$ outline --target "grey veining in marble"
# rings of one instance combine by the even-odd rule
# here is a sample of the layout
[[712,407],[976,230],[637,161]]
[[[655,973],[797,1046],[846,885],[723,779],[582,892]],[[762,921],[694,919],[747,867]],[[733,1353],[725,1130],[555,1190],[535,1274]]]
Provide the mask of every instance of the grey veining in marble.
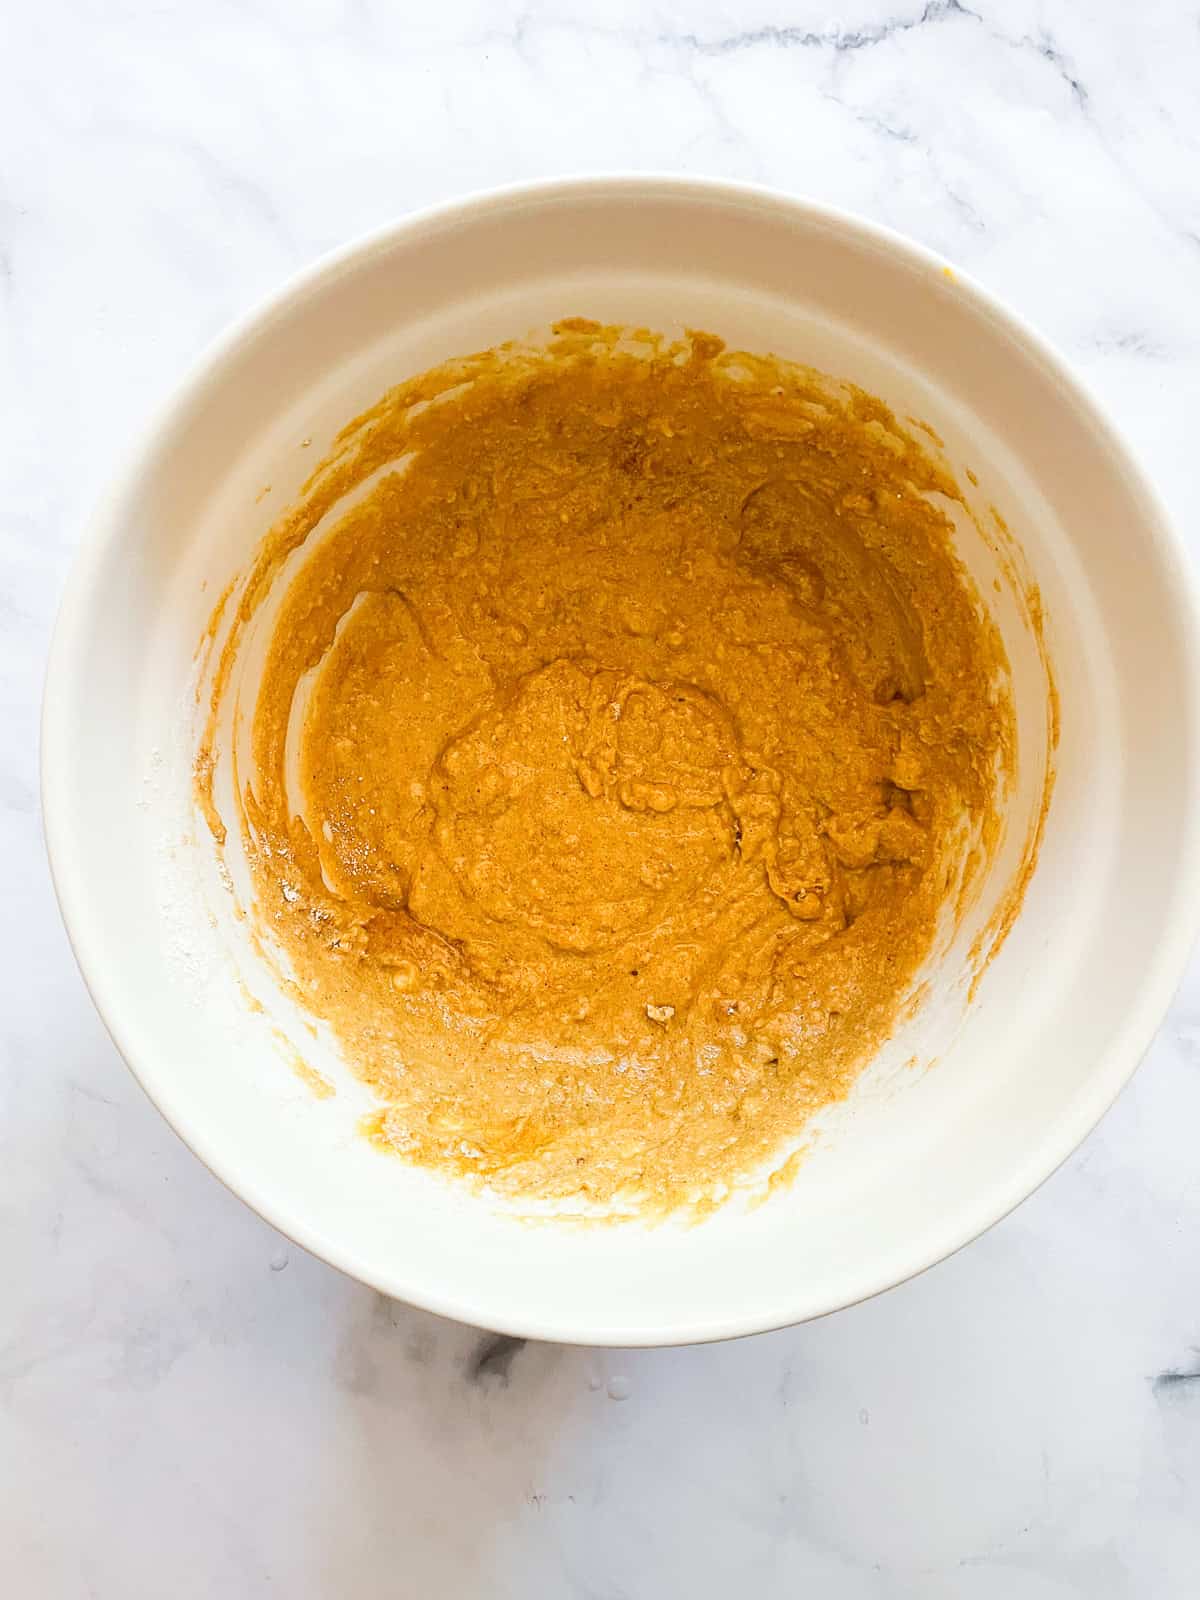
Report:
[[827,1322],[723,1347],[633,1354],[563,1350],[486,1336],[383,1301],[291,1248],[222,1189],[170,1134],[123,1069],[89,1004],[52,902],[36,810],[36,720],[44,655],[57,596],[86,513],[144,418],[221,325],[319,252],[406,210],[471,188],[552,172],[636,168],[724,174],[768,182],[861,211],[941,250],[1006,298],[1074,359],[1149,466],[1194,547],[1200,498],[1200,22],[1194,5],[1053,0],[738,0],[443,0],[431,6],[326,0],[48,0],[6,10],[0,54],[0,840],[5,885],[0,1028],[0,1590],[15,1597],[443,1596],[641,1600],[674,1594],[872,1600],[1187,1600],[1200,1589],[1200,967],[1191,973],[1139,1077],[1088,1144],[1009,1221],[919,1281]]

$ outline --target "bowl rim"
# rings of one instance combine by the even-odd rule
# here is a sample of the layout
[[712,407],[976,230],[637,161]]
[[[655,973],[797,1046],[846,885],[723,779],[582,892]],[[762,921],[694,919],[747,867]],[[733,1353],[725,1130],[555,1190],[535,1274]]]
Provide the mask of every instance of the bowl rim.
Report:
[[[52,880],[72,951],[94,1005],[113,1043],[142,1089],[185,1145],[223,1184],[289,1240],[364,1284],[431,1313],[515,1337],[571,1344],[647,1347],[710,1342],[788,1327],[860,1303],[918,1275],[970,1243],[1036,1191],[1080,1145],[1113,1103],[1149,1049],[1183,975],[1200,925],[1200,591],[1188,550],[1153,481],[1072,365],[1018,313],[943,257],[899,232],[842,208],[763,185],[667,172],[619,173],[539,178],[476,191],[416,210],[356,237],[292,275],[211,340],[140,429],[117,474],[87,520],[71,564],[51,637],[43,692],[40,738],[41,814]],[[904,1265],[880,1267],[851,1298],[784,1295],[770,1318],[727,1315],[667,1327],[559,1323],[474,1303],[469,1292],[442,1295],[406,1278],[402,1262],[390,1273],[356,1257],[354,1248],[307,1226],[209,1141],[196,1136],[171,1090],[170,1072],[140,1040],[136,1016],[121,1013],[110,992],[109,963],[102,925],[81,876],[70,867],[72,799],[67,709],[80,658],[78,644],[98,571],[123,536],[124,511],[181,415],[264,321],[289,313],[301,299],[349,266],[448,223],[502,212],[517,202],[551,203],[583,199],[643,201],[655,196],[756,205],[809,225],[823,225],[849,233],[927,273],[952,273],[955,287],[1047,369],[1121,467],[1151,514],[1145,532],[1175,596],[1174,620],[1187,666],[1182,712],[1189,729],[1188,822],[1176,874],[1178,887],[1123,1022],[1093,1065],[1084,1090],[1048,1125],[1004,1181],[949,1213],[936,1238]]]

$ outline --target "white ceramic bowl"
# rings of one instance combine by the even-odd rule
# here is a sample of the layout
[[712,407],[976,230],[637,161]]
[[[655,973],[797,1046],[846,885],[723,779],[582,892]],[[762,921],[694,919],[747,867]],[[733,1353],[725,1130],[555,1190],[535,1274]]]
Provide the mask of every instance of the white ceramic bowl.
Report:
[[[493,1329],[554,1340],[632,1344],[697,1341],[766,1329],[822,1314],[895,1284],[955,1250],[1024,1198],[1090,1131],[1145,1051],[1183,968],[1200,904],[1200,724],[1197,616],[1181,554],[1152,489],[1065,366],[1026,326],[930,254],[880,229],[825,208],[752,189],[675,178],[555,182],[478,197],[408,219],[331,257],[287,286],[212,349],[167,407],[84,539],[61,611],[46,687],[43,736],[44,822],[61,905],[84,976],[118,1047],[171,1124],[220,1178],[292,1239],[387,1294]],[[974,469],[982,502],[1001,507],[1042,594],[1062,708],[1058,776],[1039,864],[1013,931],[959,1025],[966,955],[959,947],[936,969],[933,1001],[829,1124],[795,1183],[754,1210],[734,1206],[693,1228],[532,1226],[377,1152],[354,1131],[366,1094],[338,1064],[338,1097],[318,1103],[282,1065],[270,1029],[294,1027],[274,996],[265,1018],[246,1011],[236,968],[254,989],[189,809],[195,647],[214,598],[339,427],[394,382],[444,358],[511,337],[570,313],[655,326],[702,325],[747,348],[777,351],[853,380],[938,429],[954,470]],[[1045,687],[1027,628],[1002,604],[997,614],[1012,656],[1023,756],[1008,865],[1036,800],[1045,756]],[[982,581],[990,558],[981,544],[964,552]],[[920,1073],[896,1065],[911,1053],[939,1060]],[[995,873],[981,915],[1004,887]]]

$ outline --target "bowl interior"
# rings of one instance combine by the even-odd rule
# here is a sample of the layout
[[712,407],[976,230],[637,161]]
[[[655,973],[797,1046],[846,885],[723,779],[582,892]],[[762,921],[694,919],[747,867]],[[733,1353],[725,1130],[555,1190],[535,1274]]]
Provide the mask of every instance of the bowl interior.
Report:
[[[603,1342],[683,1341],[775,1326],[852,1302],[938,1259],[1014,1205],[1076,1144],[1110,1101],[1148,1041],[1186,950],[1195,896],[1196,703],[1194,622],[1172,544],[1151,497],[1104,424],[1040,345],[933,259],[850,220],[745,190],[649,180],[541,187],[438,212],[355,248],[287,290],[208,359],[171,408],[86,546],[65,602],[47,690],[44,759],[46,821],[57,885],[81,965],[118,1044],[174,1126],[227,1183],[293,1238],[384,1291],[487,1326],[535,1336]],[[1004,633],[1012,664],[1022,750],[1007,840],[971,921],[937,966],[933,995],[823,1126],[794,1183],[757,1208],[732,1207],[699,1226],[579,1228],[523,1222],[374,1151],[355,1129],[370,1099],[254,966],[190,807],[197,645],[214,601],[343,424],[395,382],[442,359],[544,327],[571,313],[668,329],[699,325],[737,345],[799,359],[879,393],[899,415],[930,422],[960,483],[971,468],[980,521],[999,507],[1041,596],[1062,718],[1056,783],[1038,867],[1011,935],[966,1006],[966,944],[1002,894],[1039,805],[1049,743],[1045,671],[1017,592],[1000,586],[995,548],[960,518],[960,548]],[[282,1033],[337,1081],[337,1096],[320,1102],[287,1067]],[[268,1005],[265,1015],[248,1010],[243,981]]]

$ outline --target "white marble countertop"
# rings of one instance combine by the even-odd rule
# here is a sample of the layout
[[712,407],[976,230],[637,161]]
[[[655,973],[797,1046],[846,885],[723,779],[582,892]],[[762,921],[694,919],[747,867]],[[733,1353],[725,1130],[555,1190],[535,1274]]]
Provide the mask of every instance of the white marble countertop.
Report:
[[1200,965],[1192,973],[1138,1078],[1084,1149],[1011,1219],[921,1280],[825,1322],[721,1347],[630,1354],[512,1345],[387,1302],[288,1246],[202,1170],[147,1103],[109,1044],[79,980],[54,906],[39,836],[35,726],[45,650],[59,589],[91,503],[148,412],[225,322],[318,253],[401,212],[469,189],[552,172],[651,168],[747,177],[852,207],[934,246],[1009,300],[1074,359],[1155,475],[1199,555],[1200,25],[1178,0],[928,0],[650,0],[444,0],[418,8],[376,0],[48,1],[7,10],[0,66],[0,813],[5,893],[0,1031],[0,1588],[15,1599],[396,1595],[587,1600],[812,1594],[824,1600],[1191,1600],[1200,1588]]

